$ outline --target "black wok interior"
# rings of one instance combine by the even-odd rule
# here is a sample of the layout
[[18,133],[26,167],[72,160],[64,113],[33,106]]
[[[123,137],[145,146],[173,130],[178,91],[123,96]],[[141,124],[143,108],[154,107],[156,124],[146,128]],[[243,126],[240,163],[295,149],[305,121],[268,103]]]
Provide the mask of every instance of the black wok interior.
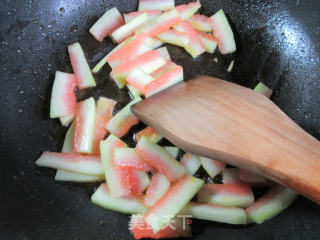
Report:
[[[123,13],[137,10],[137,0],[93,0],[89,1],[77,0],[1,0],[0,5],[0,77],[1,84],[0,91],[0,123],[1,129],[0,150],[0,239],[133,239],[128,230],[128,216],[103,209],[90,203],[90,198],[97,184],[75,184],[54,181],[54,170],[36,167],[34,162],[44,150],[60,151],[66,130],[58,121],[49,119],[49,107],[51,90],[56,70],[72,72],[66,48],[68,44],[79,41],[83,47],[91,67],[114,46],[110,39],[105,39],[103,43],[98,43],[88,32],[89,28],[105,10],[115,6]],[[215,76],[252,88],[261,81],[275,90],[272,99],[278,106],[303,128],[320,140],[320,0],[244,0],[240,1],[201,0],[202,6],[201,13],[210,16],[222,7],[227,14],[235,32],[238,48],[235,54],[222,57],[217,51],[214,55],[204,54],[195,61],[181,48],[169,46],[169,51],[174,61],[184,66],[185,80],[203,74]],[[252,239],[320,239],[320,206],[300,196],[292,207],[273,219],[261,225],[235,226],[203,221],[193,221],[192,227],[195,239],[227,239],[231,240]],[[101,73],[96,76],[97,88],[81,93],[80,99],[90,95],[110,97],[118,101],[118,108],[122,106],[130,99],[126,90],[119,91],[109,77],[110,67],[104,67]],[[230,74],[226,70],[232,59],[235,59],[235,66]],[[176,0],[176,4],[187,2]],[[218,63],[212,61],[217,56]]]

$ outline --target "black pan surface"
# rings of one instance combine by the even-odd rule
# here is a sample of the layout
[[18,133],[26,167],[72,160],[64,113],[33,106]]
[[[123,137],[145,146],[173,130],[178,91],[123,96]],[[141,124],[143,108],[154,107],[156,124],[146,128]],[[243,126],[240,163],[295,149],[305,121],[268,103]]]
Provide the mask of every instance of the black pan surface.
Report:
[[[91,67],[114,46],[109,38],[100,44],[89,35],[88,29],[106,9],[115,6],[122,12],[129,12],[137,9],[137,1],[113,0],[94,0],[88,1],[78,0],[32,0],[28,1],[14,0],[1,0],[0,5],[0,55],[0,102],[1,148],[0,175],[0,239],[133,239],[127,228],[128,216],[103,209],[90,203],[90,197],[97,185],[93,184],[54,183],[54,170],[37,168],[34,162],[43,150],[60,151],[66,128],[61,127],[58,121],[49,119],[49,101],[55,70],[72,71],[65,46],[79,40],[87,55]],[[320,46],[320,0],[245,0],[241,1],[201,0],[203,7],[200,12],[209,16],[222,7],[228,15],[236,34],[238,49],[234,55],[226,56],[205,54],[195,61],[181,49],[170,46],[169,50],[174,60],[185,67],[185,79],[205,74],[226,79],[251,88],[261,81],[275,89],[272,100],[297,123],[316,138],[320,139]],[[192,226],[195,239],[303,239],[320,239],[320,206],[300,196],[292,207],[264,224],[241,227],[202,221],[194,221]],[[127,92],[118,90],[108,76],[110,69],[106,66],[96,78],[98,84],[97,88],[81,94],[83,98],[92,94],[97,97],[101,95],[115,99],[119,102],[118,107],[123,106],[129,99]],[[232,59],[236,60],[232,73],[227,73],[226,69]],[[214,56],[219,59],[218,63],[213,62]],[[175,1],[179,4],[186,1]]]

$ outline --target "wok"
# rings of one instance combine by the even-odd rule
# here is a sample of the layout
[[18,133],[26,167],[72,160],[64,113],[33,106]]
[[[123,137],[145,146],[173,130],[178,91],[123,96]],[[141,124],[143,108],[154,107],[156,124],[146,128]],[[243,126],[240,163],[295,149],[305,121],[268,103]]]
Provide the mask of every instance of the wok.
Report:
[[[16,0],[6,1],[2,0],[0,16],[1,52],[0,64],[1,81],[0,94],[1,153],[0,170],[0,239],[133,239],[127,229],[128,217],[91,204],[90,197],[97,184],[75,184],[54,181],[54,170],[35,167],[34,162],[43,150],[60,151],[66,129],[57,121],[49,119],[49,103],[55,70],[72,72],[66,49],[67,44],[79,41],[83,47],[91,67],[114,46],[109,38],[100,44],[88,33],[88,29],[106,9],[116,6],[122,13],[137,10],[137,1],[113,0],[93,0],[89,1],[63,0],[36,0],[24,1]],[[240,1],[200,0],[203,6],[201,12],[209,16],[221,8],[227,13],[236,37],[238,50],[235,54],[227,56],[204,54],[195,61],[181,49],[169,45],[169,49],[174,61],[184,66],[186,79],[205,74],[232,81],[244,86],[252,88],[260,81],[274,89],[273,101],[298,124],[316,138],[320,139],[320,40],[320,0],[272,0]],[[194,220],[192,227],[195,239],[320,239],[320,206],[300,196],[291,207],[275,218],[261,225],[235,226]],[[84,98],[92,94],[96,97],[100,95],[115,99],[119,102],[118,109],[130,99],[126,90],[118,90],[108,76],[110,69],[106,66],[96,77],[98,88],[82,92],[78,98]],[[226,70],[232,59],[235,59],[235,66],[230,74]],[[219,59],[218,64],[213,61],[214,56]],[[176,0],[176,5],[184,2]]]

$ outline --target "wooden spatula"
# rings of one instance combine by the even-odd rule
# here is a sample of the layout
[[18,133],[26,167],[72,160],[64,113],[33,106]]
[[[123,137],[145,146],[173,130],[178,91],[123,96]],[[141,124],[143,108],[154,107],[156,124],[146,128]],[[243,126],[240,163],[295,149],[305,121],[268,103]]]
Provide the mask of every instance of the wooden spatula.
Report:
[[271,101],[266,97],[247,88],[215,78],[203,76],[178,85],[142,101],[132,107],[133,112],[144,122],[151,126],[166,138],[185,151],[222,161],[239,167],[244,168],[265,176],[279,183],[296,190],[311,199],[320,204],[320,143],[296,124]]

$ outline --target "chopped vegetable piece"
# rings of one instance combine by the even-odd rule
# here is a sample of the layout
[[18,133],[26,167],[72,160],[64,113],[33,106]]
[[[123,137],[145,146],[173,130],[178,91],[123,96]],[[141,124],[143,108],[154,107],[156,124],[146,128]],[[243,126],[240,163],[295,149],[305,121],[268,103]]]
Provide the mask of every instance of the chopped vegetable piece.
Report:
[[141,93],[144,95],[145,95],[145,86],[149,83],[155,80],[154,79],[154,78],[139,68],[136,68],[135,70],[130,73],[127,79],[127,83],[128,83],[133,86]]
[[169,146],[165,146],[164,149],[167,150],[170,155],[175,159],[176,159],[179,153],[179,148],[177,147]]
[[138,56],[151,50],[154,44],[154,39],[149,37],[145,34],[140,34],[132,38],[132,41],[121,48],[115,51],[109,55],[108,60],[109,65],[113,68],[114,68],[120,64],[130,60]]
[[234,61],[233,59],[230,63],[230,65],[228,67],[227,72],[231,72],[234,66]]
[[209,22],[209,17],[205,16],[206,15],[194,14],[189,20],[192,26],[196,29],[203,32],[211,32],[212,30],[212,28]]
[[178,65],[172,62],[173,61],[168,61],[165,65],[160,68],[152,73],[151,72],[151,76],[155,79],[156,79],[162,76],[172,70],[176,68]]
[[74,137],[74,128],[75,124],[73,123],[69,128],[67,132],[66,133],[63,145],[61,152],[68,153],[73,153]]
[[220,205],[201,203],[194,202],[190,202],[187,206],[183,208],[180,214],[185,215],[191,215],[192,217],[193,218],[206,220],[224,223],[233,224],[245,224],[247,223],[247,219],[245,210],[241,208],[221,206]]
[[120,43],[129,37],[134,34],[135,29],[144,24],[147,20],[147,13],[143,13],[119,28],[112,33],[111,36],[112,40],[117,43]]
[[198,195],[198,201],[203,202],[216,204],[225,206],[236,207],[240,207],[245,208],[251,205],[254,201],[254,196],[250,185],[246,184],[241,184],[205,184],[199,192]]
[[100,142],[100,147],[101,157],[107,182],[110,193],[113,197],[121,197],[130,194],[130,186],[125,182],[128,177],[124,175],[128,172],[120,168],[116,168],[114,165],[113,156],[113,152],[114,148],[126,147],[126,144],[114,135],[110,135],[106,140]]
[[74,120],[74,114],[69,114],[71,115],[63,116],[59,117],[59,119],[61,123],[61,125],[66,127],[67,126]]
[[144,206],[142,201],[137,198],[133,196],[117,197],[117,198],[112,196],[108,188],[107,184],[103,183],[105,184],[101,184],[94,194],[92,195],[91,200],[93,203],[98,205],[104,208],[123,213],[128,214],[143,213],[147,211],[147,208]]
[[175,215],[179,213],[182,209],[194,196],[203,185],[203,180],[190,176],[185,176],[178,181],[173,185],[170,188],[146,213],[144,217],[145,221],[152,227],[154,233],[156,233],[162,229]]
[[224,168],[222,172],[222,182],[225,184],[242,183],[244,183],[240,180],[239,175],[239,169],[237,168]]
[[193,175],[197,172],[201,165],[201,163],[199,157],[193,154],[189,153],[185,153],[182,158],[180,162],[185,168],[187,172],[187,174],[192,176]]
[[147,13],[147,20],[149,20],[160,15],[162,13],[161,10],[148,10],[144,11],[139,11],[128,13],[123,15],[126,23],[132,20],[138,16],[144,13]]
[[151,207],[153,205],[166,193],[170,186],[170,182],[165,175],[164,175],[160,173],[154,173],[151,179],[151,181],[149,186],[147,189],[145,197],[144,202],[147,207]]
[[100,182],[105,181],[105,176],[104,174],[98,175],[92,175],[77,173],[72,172],[63,170],[57,170],[55,177],[55,180],[58,181],[62,181],[81,182]]
[[182,67],[177,65],[177,66],[163,75],[153,81],[149,83],[145,86],[145,92],[146,92],[145,96],[148,97],[157,93],[174,85],[181,81],[183,81],[183,69]]
[[144,220],[144,216],[142,215],[132,215],[131,219],[129,223],[129,229],[132,233],[135,239],[148,238],[156,239],[165,238],[173,238],[188,237],[192,237],[192,235],[191,228],[189,224],[184,221],[188,220],[181,217],[174,217],[174,218],[170,220],[170,226],[169,224],[155,234],[153,233],[152,229]]
[[142,136],[137,144],[135,149],[137,153],[142,159],[148,163],[156,170],[165,175],[169,180],[173,182],[179,179],[185,174],[185,170],[183,166],[175,159],[162,147],[152,142],[144,136]]
[[153,49],[156,49],[160,47],[164,44],[164,42],[156,38],[153,38],[154,42]]
[[215,49],[216,51],[217,46],[217,42],[216,38],[215,38],[210,34],[205,33],[198,31],[198,33],[200,36],[200,38],[204,46],[206,51],[210,53],[214,53]]
[[76,86],[76,78],[74,74],[64,73],[65,72],[56,71],[55,76],[54,84],[53,85],[50,106],[50,118],[54,118],[61,117],[74,114],[75,113],[76,103],[76,97],[74,93],[74,90]]
[[126,85],[129,91],[130,95],[133,99],[141,96],[141,93],[133,86],[129,84]]
[[101,42],[102,42],[104,38],[108,36],[118,28],[122,26],[124,22],[123,18],[120,13],[116,7],[115,7],[106,11],[98,20],[89,30],[89,32],[93,35],[95,39]]
[[246,211],[248,218],[248,222],[252,222],[260,224],[267,220],[272,218],[287,208],[291,205],[298,195],[296,192],[288,188],[279,185],[275,185],[277,186],[272,187],[268,192],[259,199],[248,208],[247,207]]
[[147,73],[151,73],[166,64],[166,59],[164,59],[158,51],[154,50],[142,54],[131,60],[121,64],[115,68],[113,70],[110,75],[116,82],[120,89],[126,82],[126,80],[130,73],[133,71],[137,68],[142,68],[140,69]]
[[123,136],[129,131],[132,126],[136,125],[139,121],[139,120],[131,111],[130,106],[142,100],[140,97],[134,99],[129,103],[121,110],[110,119],[107,125],[107,130],[111,133],[118,137],[122,137]]
[[95,123],[96,107],[95,101],[92,96],[91,98],[82,101],[77,103],[76,113],[75,118],[75,122],[74,145],[74,152],[83,153],[88,153],[88,154],[92,153],[93,140]]
[[145,33],[152,37],[153,37],[163,32],[168,30],[174,25],[179,22],[180,18],[178,11],[176,9],[172,9],[172,10],[167,11],[156,17],[147,22],[147,23],[136,29],[135,33]]
[[255,91],[262,94],[263,95],[264,95],[269,98],[270,98],[273,92],[273,90],[269,88],[261,82],[259,82],[257,86],[254,88],[254,92]]
[[157,35],[156,37],[162,41],[168,43],[182,47],[185,47],[189,45],[190,39],[189,35],[185,33],[176,31],[171,29],[168,30]]
[[128,185],[130,185],[130,189],[133,194],[138,194],[143,192],[146,190],[150,183],[150,180],[147,173],[145,173],[145,172],[132,169],[128,169]]
[[112,116],[113,110],[116,103],[114,100],[103,97],[100,97],[97,102],[96,113],[95,121],[95,125],[93,141],[93,147],[92,154],[100,155],[100,141],[104,139],[107,131],[106,126]]
[[156,51],[160,51],[159,52],[167,61],[171,61],[171,58],[169,53],[167,47],[163,47],[156,49]]
[[115,52],[116,51],[129,43],[133,40],[133,37],[130,37],[128,38],[124,41],[119,44],[104,57],[100,60],[92,70],[92,73],[98,73],[101,69],[107,62],[111,54]]
[[233,33],[228,21],[222,9],[217,12],[217,13],[210,17],[209,21],[212,27],[214,34],[218,41],[218,46],[221,53],[224,54],[232,53],[236,51],[236,46]]
[[226,166],[227,165],[223,162],[222,162],[215,160],[203,157],[200,157],[200,159],[202,166],[206,171],[211,178],[212,178],[219,174]]
[[91,71],[89,67],[83,51],[82,48],[78,42],[68,46],[68,50],[72,67],[74,72],[77,79],[77,84],[79,88],[80,89],[84,89],[84,88],[96,86],[96,83],[92,75]]
[[150,127],[146,127],[146,128],[138,132],[135,136],[135,140],[138,141],[139,141],[142,136],[144,136],[148,138],[151,142],[155,142],[156,143],[160,141],[163,137],[157,132],[152,128]]
[[95,175],[101,175],[104,173],[103,168],[100,157],[91,155],[84,155],[76,153],[61,153],[51,152],[45,151],[36,162],[37,166],[46,167],[65,170],[65,171],[69,171],[86,174]]
[[184,47],[187,52],[194,58],[195,58],[200,55],[204,52],[206,51],[202,42],[199,34],[192,26],[187,20],[182,20],[184,21],[180,21],[179,24],[175,25],[174,28],[176,31],[185,33],[189,36],[190,40],[187,46]]
[[139,11],[152,10],[160,10],[164,11],[165,10],[174,8],[175,6],[174,0],[139,0],[139,5],[138,9]]
[[244,169],[240,169],[239,172],[239,176],[240,180],[253,186],[269,186],[274,184],[273,182],[266,178],[262,176],[249,171]]
[[149,164],[140,158],[133,148],[115,148],[113,154],[113,160],[115,165],[121,167],[132,168],[136,170],[147,171],[152,171],[153,169]]
[[188,19],[192,17],[198,10],[200,7],[201,9],[201,5],[199,0],[195,1],[197,2],[192,2],[188,4],[183,4],[176,7],[177,10],[182,19]]

